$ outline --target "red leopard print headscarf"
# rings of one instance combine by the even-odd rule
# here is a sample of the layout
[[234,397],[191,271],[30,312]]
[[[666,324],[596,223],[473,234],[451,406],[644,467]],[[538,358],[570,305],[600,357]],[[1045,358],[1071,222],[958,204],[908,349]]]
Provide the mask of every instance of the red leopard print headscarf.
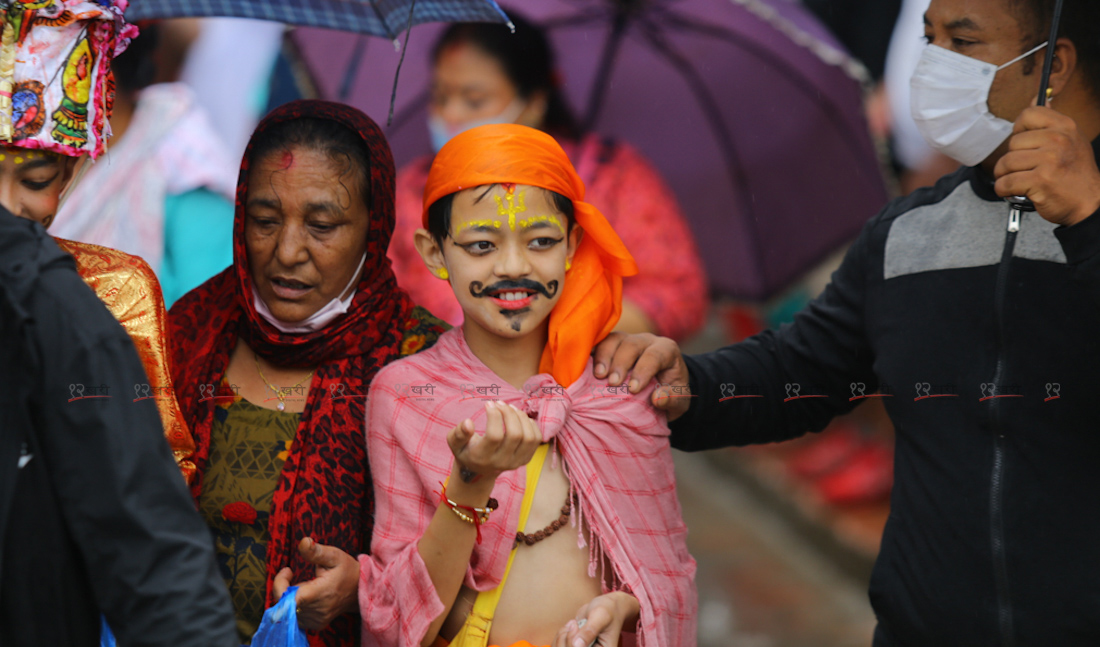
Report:
[[[297,582],[313,577],[313,568],[298,555],[297,544],[307,534],[323,544],[339,547],[353,556],[369,551],[373,521],[373,497],[365,446],[364,396],[370,381],[380,368],[399,356],[403,330],[414,304],[398,286],[385,253],[394,229],[394,168],[391,152],[379,127],[361,111],[336,103],[310,100],[292,102],[273,111],[258,126],[241,165],[236,204],[233,265],[180,299],[170,311],[170,334],[175,383],[179,404],[195,436],[197,474],[192,489],[196,499],[200,493],[209,453],[215,401],[210,398],[212,386],[220,384],[239,336],[260,356],[279,366],[318,365],[294,441],[280,475],[272,504],[267,551],[269,605],[273,577],[283,566],[291,566]],[[359,134],[370,153],[370,226],[367,242],[367,260],[350,310],[321,330],[303,334],[283,334],[258,315],[253,306],[252,280],[244,240],[244,206],[248,192],[249,160],[254,143],[269,127],[301,117],[332,120]],[[343,616],[318,635],[310,635],[310,645],[357,645],[360,632],[357,618]]]

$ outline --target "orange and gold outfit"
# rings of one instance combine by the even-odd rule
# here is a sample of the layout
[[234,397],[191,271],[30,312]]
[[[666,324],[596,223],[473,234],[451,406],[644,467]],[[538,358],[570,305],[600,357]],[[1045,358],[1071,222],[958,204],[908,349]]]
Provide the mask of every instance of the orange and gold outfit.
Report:
[[195,449],[194,441],[180,410],[172,388],[167,337],[167,316],[159,285],[152,270],[141,258],[101,246],[54,238],[59,247],[74,257],[80,275],[124,328],[134,343],[146,372],[150,387],[166,387],[155,392],[155,400],[164,428],[166,438],[185,480],[190,483],[196,469],[191,459]]

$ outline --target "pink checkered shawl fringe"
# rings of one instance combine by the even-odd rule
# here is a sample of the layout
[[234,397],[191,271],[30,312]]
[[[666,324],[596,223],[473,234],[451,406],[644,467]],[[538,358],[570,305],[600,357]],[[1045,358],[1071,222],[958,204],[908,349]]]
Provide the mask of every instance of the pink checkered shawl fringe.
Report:
[[[694,583],[695,563],[686,548],[686,531],[677,497],[667,421],[648,404],[651,388],[636,396],[618,392],[592,376],[590,363],[580,379],[568,388],[559,387],[547,373],[530,378],[521,392],[503,381],[470,352],[459,328],[443,334],[432,349],[386,365],[373,380],[367,405],[368,453],[377,502],[371,556],[361,556],[360,596],[364,645],[418,646],[431,621],[444,611],[416,547],[437,506],[439,485],[449,474],[454,460],[445,439],[448,431],[469,416],[477,429],[484,429],[484,400],[498,399],[536,414],[544,439],[556,443],[580,503],[571,518],[588,526],[588,534],[577,530],[579,547],[589,546],[589,574],[595,577],[605,554],[614,569],[615,588],[631,591],[642,606],[636,642],[641,647],[693,647],[696,643],[697,598]],[[490,590],[500,582],[513,544],[524,490],[525,467],[499,476],[492,493],[501,505],[482,529],[483,541],[474,550],[464,583],[478,591]],[[562,469],[556,459],[550,466]]]

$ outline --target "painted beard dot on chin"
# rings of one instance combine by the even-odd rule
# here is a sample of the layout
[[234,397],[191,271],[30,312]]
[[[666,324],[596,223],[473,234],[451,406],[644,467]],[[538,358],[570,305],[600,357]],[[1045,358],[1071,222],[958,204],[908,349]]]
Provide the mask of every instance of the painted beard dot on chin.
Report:
[[522,315],[527,315],[530,311],[530,307],[526,307],[516,310],[501,309],[499,313],[510,319],[510,327],[516,332],[520,332],[522,325]]

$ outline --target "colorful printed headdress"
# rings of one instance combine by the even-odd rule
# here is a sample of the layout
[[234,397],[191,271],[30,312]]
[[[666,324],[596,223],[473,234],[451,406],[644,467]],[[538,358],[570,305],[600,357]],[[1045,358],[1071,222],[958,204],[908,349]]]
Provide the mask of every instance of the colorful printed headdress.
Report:
[[0,0],[0,13],[3,19],[0,40],[0,143],[76,156],[87,153],[94,159],[101,154],[110,131],[109,119],[115,84],[110,69],[111,60],[123,51],[137,32],[137,28],[125,22],[122,16],[130,0]]

